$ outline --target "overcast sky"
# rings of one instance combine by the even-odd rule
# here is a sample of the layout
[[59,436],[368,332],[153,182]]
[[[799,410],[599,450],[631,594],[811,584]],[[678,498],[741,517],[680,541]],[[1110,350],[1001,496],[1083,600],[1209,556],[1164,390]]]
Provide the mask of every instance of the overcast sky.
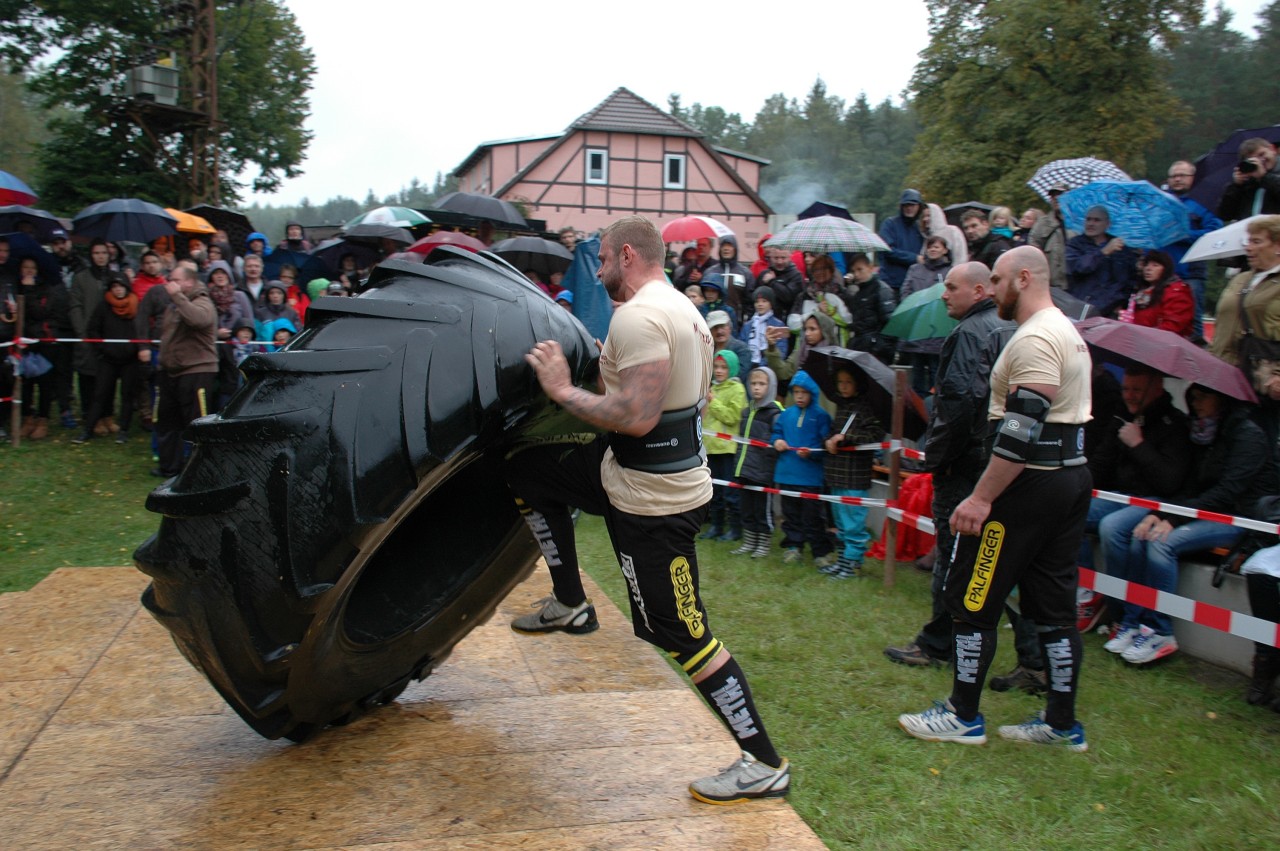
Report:
[[[927,11],[923,0],[846,0],[842,4],[801,0],[706,5],[663,0],[633,3],[532,3],[509,0],[469,3],[374,0],[336,6],[331,0],[286,0],[314,53],[317,66],[307,127],[315,133],[301,177],[286,181],[279,193],[248,198],[266,204],[295,204],[305,197],[317,204],[339,194],[361,200],[370,189],[379,197],[396,191],[415,177],[430,185],[437,172],[449,173],[481,142],[558,133],[622,85],[664,110],[669,93],[680,93],[684,105],[720,106],[749,122],[774,92],[802,100],[819,76],[832,94],[851,102],[863,91],[873,103],[902,97],[921,50],[928,44]],[[1229,0],[1237,29],[1251,33],[1257,10],[1269,0]]]

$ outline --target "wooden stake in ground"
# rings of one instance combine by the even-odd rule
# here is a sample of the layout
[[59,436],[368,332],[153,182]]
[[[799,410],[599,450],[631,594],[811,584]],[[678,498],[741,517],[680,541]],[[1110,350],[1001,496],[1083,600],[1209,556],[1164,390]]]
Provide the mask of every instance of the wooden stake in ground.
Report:
[[[14,374],[11,408],[11,423],[10,432],[12,445],[17,448],[20,444],[21,402],[23,392],[22,383],[22,377],[16,359],[11,363]],[[14,342],[14,356],[20,354],[20,341],[23,335],[25,310],[25,296],[20,294],[16,298]]]

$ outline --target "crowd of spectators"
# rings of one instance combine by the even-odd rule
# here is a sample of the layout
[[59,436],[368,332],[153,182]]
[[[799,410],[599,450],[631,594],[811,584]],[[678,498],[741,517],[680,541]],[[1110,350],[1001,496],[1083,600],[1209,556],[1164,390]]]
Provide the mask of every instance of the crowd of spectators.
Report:
[[[1096,487],[1228,514],[1260,517],[1259,498],[1280,492],[1274,453],[1280,425],[1280,219],[1280,175],[1274,145],[1250,139],[1215,211],[1188,197],[1196,172],[1185,160],[1169,166],[1167,189],[1186,204],[1192,225],[1188,240],[1140,252],[1110,232],[1110,215],[1103,205],[1087,210],[1080,233],[1068,229],[1058,200],[1067,185],[1049,188],[1047,209],[966,209],[954,223],[914,188],[902,191],[898,213],[883,222],[879,233],[891,249],[876,256],[804,254],[762,246],[753,265],[744,263],[737,238],[700,239],[673,263],[670,277],[706,316],[716,347],[716,375],[707,412],[716,429],[769,444],[707,443],[715,478],[845,495],[866,494],[870,481],[870,456],[841,446],[879,440],[886,427],[867,409],[858,374],[838,375],[839,393],[828,399],[804,370],[814,347],[840,345],[911,366],[914,390],[933,399],[932,447],[952,446],[959,454],[931,472],[955,477],[954,463],[974,473],[987,428],[977,394],[990,361],[986,340],[1009,329],[991,322],[979,278],[1010,248],[1027,244],[1045,252],[1052,286],[1120,321],[1156,328],[1200,346],[1243,371],[1259,398],[1257,405],[1234,399],[1215,387],[1194,383],[1175,401],[1158,373],[1136,364],[1123,371],[1095,367],[1093,420],[1087,431],[1087,452]],[[235,389],[239,365],[251,352],[279,347],[301,328],[312,298],[348,293],[361,274],[347,257],[339,277],[299,284],[297,269],[284,264],[265,277],[269,238],[256,231],[235,251],[223,233],[175,252],[172,244],[152,246],[134,260],[118,245],[95,240],[81,259],[63,233],[49,243],[50,258],[12,257],[8,241],[0,237],[0,341],[12,339],[16,296],[25,296],[24,336],[118,341],[34,344],[25,350],[42,362],[23,379],[21,435],[36,442],[49,436],[54,407],[78,443],[110,435],[124,443],[134,423],[157,431],[157,475],[175,475],[183,464],[181,429],[192,417],[218,409]],[[772,501],[718,487],[705,537],[737,543],[737,555],[768,556],[775,526],[781,526],[784,562],[798,562],[807,545],[819,569],[838,579],[858,576],[867,544],[864,514],[848,506],[798,499],[776,519]],[[1104,558],[1099,568],[1159,590],[1175,590],[1180,556],[1242,543],[1238,528],[1094,499],[1088,520]],[[1177,652],[1171,619],[1158,611],[1091,600],[1079,627],[1104,623],[1112,630],[1105,647],[1132,664],[1145,664]],[[942,339],[896,340],[882,331],[900,300],[941,283],[967,306],[952,315],[982,330]],[[1194,238],[1251,215],[1244,255],[1217,301],[1211,335],[1205,331],[1207,264],[1182,262]],[[891,658],[917,665],[938,662],[948,642],[937,641],[939,611],[929,627]],[[1280,707],[1271,683],[1280,671],[1280,657],[1259,646],[1253,701]],[[1255,611],[1279,612],[1280,567],[1249,582]],[[1044,686],[1038,660],[1020,657],[1015,686]],[[290,222],[279,248],[309,248],[300,225]],[[1085,541],[1079,563],[1093,566],[1093,542]],[[568,228],[559,238],[572,251],[579,235]],[[960,383],[948,390],[944,365]],[[0,403],[0,422],[8,423],[7,404]],[[560,302],[572,311],[572,293]]]

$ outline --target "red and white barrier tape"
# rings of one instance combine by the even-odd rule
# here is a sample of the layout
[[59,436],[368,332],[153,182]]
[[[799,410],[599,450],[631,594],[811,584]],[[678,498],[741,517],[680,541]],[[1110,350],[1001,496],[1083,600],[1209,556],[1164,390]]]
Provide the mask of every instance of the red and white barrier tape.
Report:
[[1094,490],[1092,496],[1108,501],[1146,508],[1153,511],[1198,519],[1208,520],[1251,530],[1280,535],[1280,524],[1271,523],[1235,516],[1185,507],[1144,498],[1106,491]]
[[1098,593],[1206,627],[1271,646],[1280,647],[1280,624],[1167,592],[1157,590],[1081,567],[1079,571],[1079,586],[1094,590]]
[[885,507],[887,504],[885,500],[870,498],[853,497],[785,490],[776,488],[754,485],[749,485],[717,479],[712,479],[713,485],[724,486],[742,490],[747,490],[770,494],[778,494],[782,496],[850,505],[857,505],[869,507]]
[[905,525],[911,526],[929,535],[936,535],[936,529],[932,519],[894,506],[887,506],[886,511],[887,517]]
[[[79,343],[102,344],[140,344],[159,345],[162,340],[142,338],[135,339],[127,338],[59,338],[55,337],[39,338],[24,337],[17,341],[8,341],[0,342],[0,348],[9,347],[19,345],[24,348],[39,343]],[[249,345],[274,345],[274,341],[264,340],[251,340]],[[215,343],[231,345],[242,341],[228,339],[226,340],[216,340]]]
[[[924,460],[924,452],[902,446],[899,441],[884,441],[884,442],[861,444],[842,448],[841,451],[877,451],[882,450],[899,451],[906,457],[920,460]],[[726,440],[739,444],[763,448],[773,448],[771,443],[726,433],[704,431],[702,436]],[[825,452],[823,448],[810,448],[815,452]]]

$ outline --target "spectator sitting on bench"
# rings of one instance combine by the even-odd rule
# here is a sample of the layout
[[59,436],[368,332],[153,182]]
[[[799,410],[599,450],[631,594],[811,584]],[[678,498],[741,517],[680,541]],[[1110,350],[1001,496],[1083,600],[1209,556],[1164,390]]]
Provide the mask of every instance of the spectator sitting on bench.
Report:
[[[1191,467],[1185,486],[1169,501],[1180,506],[1226,514],[1252,516],[1259,499],[1276,487],[1276,468],[1265,432],[1251,417],[1254,407],[1199,385],[1191,385],[1185,396],[1190,413]],[[1109,574],[1161,591],[1176,592],[1180,554],[1233,546],[1245,533],[1245,529],[1219,522],[1151,512],[1137,507],[1129,507],[1103,517],[1098,529]],[[1170,616],[1126,602],[1119,630],[1104,647],[1132,664],[1144,664],[1169,655],[1178,650]]]

